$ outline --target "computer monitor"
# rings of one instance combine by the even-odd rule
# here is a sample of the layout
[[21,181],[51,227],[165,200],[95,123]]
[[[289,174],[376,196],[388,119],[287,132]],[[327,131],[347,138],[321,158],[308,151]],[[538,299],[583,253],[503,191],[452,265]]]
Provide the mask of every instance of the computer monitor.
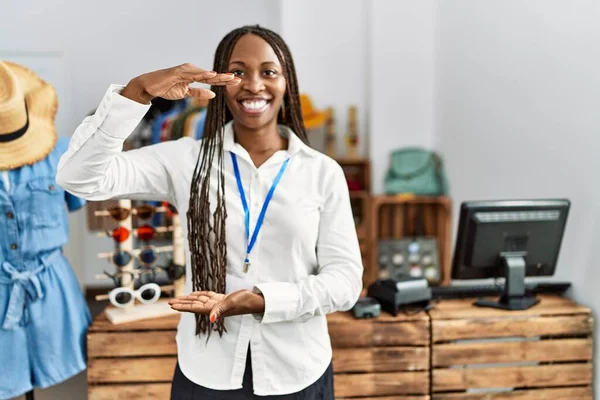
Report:
[[562,199],[534,200],[470,201],[461,203],[458,232],[452,266],[452,279],[476,279],[506,277],[505,292],[497,301],[478,299],[475,305],[513,310],[524,310],[540,302],[535,296],[527,296],[525,292],[525,276],[550,276],[554,274],[568,214],[570,206],[569,200]]

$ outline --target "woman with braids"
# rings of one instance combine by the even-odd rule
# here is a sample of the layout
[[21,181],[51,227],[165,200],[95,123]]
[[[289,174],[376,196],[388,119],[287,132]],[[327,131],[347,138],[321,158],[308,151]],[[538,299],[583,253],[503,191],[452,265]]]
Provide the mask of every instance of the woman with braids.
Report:
[[[183,313],[177,333],[178,361],[172,387],[172,399],[247,399],[266,396],[281,399],[333,399],[332,353],[325,314],[353,307],[362,287],[362,262],[343,170],[335,161],[309,147],[301,115],[298,86],[292,57],[285,42],[275,33],[259,26],[246,26],[228,33],[217,47],[212,72],[187,64],[143,74],[131,80],[125,87],[111,86],[95,114],[85,119],[73,135],[69,149],[60,161],[57,181],[70,192],[90,200],[121,198],[170,201],[179,211],[185,228],[187,268],[186,290],[190,294],[170,301],[171,307]],[[189,96],[210,100],[202,140],[184,138],[122,153],[122,144],[148,110],[152,98],[181,99]],[[210,90],[189,85],[196,82],[212,85]]]

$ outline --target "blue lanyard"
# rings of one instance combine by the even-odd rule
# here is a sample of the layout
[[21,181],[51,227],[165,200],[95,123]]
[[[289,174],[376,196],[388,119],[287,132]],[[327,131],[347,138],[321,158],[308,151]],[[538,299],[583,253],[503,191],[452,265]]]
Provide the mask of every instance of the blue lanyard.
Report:
[[250,240],[250,211],[246,200],[236,156],[233,152],[231,156],[235,173],[237,184],[243,207],[245,215],[245,226],[247,247],[246,256],[244,262],[244,272],[247,272],[250,265],[249,255],[256,241],[259,232],[262,226],[267,209],[276,188],[289,162],[290,158],[288,157],[283,163],[268,193],[259,215],[254,231]]

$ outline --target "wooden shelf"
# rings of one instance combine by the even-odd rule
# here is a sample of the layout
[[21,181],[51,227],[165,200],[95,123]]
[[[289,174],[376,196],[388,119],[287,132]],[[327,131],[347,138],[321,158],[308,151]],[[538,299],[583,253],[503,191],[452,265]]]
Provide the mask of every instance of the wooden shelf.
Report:
[[369,231],[371,226],[370,219],[371,179],[370,160],[367,158],[361,158],[344,157],[340,158],[336,158],[336,160],[343,170],[347,180],[352,183],[352,187],[359,188],[362,190],[351,190],[349,194],[352,205],[353,214],[357,223],[356,228],[362,255],[363,264],[366,272],[370,270],[371,256],[370,236]]
[[[451,227],[452,205],[450,198],[445,196],[436,197],[428,196],[397,196],[383,195],[381,196],[371,196],[368,217],[370,225],[369,230],[370,241],[368,246],[371,250],[369,256],[368,271],[365,269],[364,284],[366,288],[378,278],[378,245],[380,240],[393,239],[400,239],[417,234],[416,223],[417,210],[422,209],[423,223],[423,236],[436,237],[438,244],[438,256],[441,268],[441,285],[449,284],[450,280],[451,258]],[[406,228],[410,232],[405,232]]]
[[369,195],[370,194],[366,191],[362,190],[358,191],[350,191],[350,198],[353,199],[366,199]]
[[341,165],[367,165],[370,163],[368,158],[355,158],[344,157],[340,158],[336,158],[336,161]]
[[367,239],[368,237],[368,232],[366,227],[365,224],[361,224],[356,227],[358,239]]

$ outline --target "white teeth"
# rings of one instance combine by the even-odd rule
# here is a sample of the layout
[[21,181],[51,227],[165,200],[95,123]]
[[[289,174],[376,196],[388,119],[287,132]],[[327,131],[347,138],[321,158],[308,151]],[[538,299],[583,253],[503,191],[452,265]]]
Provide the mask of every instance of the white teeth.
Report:
[[267,102],[266,100],[246,100],[241,102],[244,107],[250,110],[259,110],[266,106]]

